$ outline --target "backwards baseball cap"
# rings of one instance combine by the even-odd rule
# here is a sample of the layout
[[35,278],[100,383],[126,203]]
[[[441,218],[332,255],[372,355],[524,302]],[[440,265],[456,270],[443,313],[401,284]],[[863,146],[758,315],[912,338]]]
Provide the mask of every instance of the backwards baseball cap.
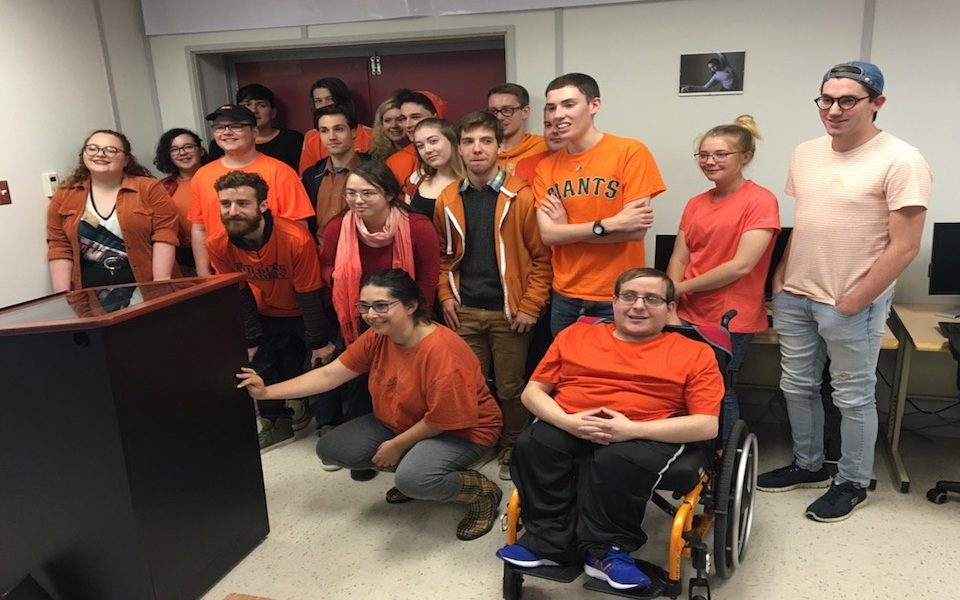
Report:
[[221,116],[231,118],[238,122],[248,122],[255,125],[257,121],[255,114],[247,108],[241,105],[233,104],[225,104],[216,109],[204,118],[208,121],[212,121]]
[[835,66],[826,72],[823,78],[823,82],[833,78],[847,78],[855,80],[877,94],[882,94],[884,85],[884,77],[878,66],[871,63],[859,61],[849,61]]

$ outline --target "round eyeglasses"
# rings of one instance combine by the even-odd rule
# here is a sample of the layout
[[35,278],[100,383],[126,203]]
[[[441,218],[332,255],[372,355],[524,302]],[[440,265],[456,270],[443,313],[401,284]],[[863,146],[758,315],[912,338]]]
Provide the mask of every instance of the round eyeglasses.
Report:
[[829,110],[835,102],[840,109],[845,111],[852,109],[855,105],[861,101],[869,98],[869,96],[860,97],[850,96],[843,96],[836,98],[824,94],[814,99],[815,104],[822,110]]

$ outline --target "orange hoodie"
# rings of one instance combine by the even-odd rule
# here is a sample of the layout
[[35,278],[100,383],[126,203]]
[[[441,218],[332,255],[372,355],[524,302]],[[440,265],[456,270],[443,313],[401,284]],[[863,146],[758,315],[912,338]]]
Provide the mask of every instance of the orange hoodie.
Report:
[[498,165],[506,171],[509,176],[515,174],[517,164],[524,158],[547,151],[548,149],[542,136],[530,133],[526,133],[518,145],[508,150],[501,150],[498,156]]
[[[526,181],[509,175],[500,188],[495,211],[495,238],[496,256],[504,297],[504,314],[510,323],[518,310],[538,318],[547,304],[552,282],[551,250],[541,240],[536,217],[536,209],[532,189]],[[457,267],[465,253],[466,222],[461,191],[464,179],[446,187],[437,200],[434,215],[434,224],[439,234],[441,251],[440,272],[437,291],[440,302],[449,299],[460,301],[459,289],[460,273]]]

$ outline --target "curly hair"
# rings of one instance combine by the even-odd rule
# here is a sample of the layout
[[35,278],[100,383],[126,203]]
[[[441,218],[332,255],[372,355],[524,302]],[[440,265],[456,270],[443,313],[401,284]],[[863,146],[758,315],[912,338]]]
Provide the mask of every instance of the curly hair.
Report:
[[79,187],[90,177],[90,173],[83,160],[84,149],[95,134],[106,134],[114,136],[121,141],[122,150],[128,159],[123,171],[124,174],[130,176],[153,177],[149,170],[140,164],[131,152],[131,144],[125,135],[117,131],[106,129],[100,129],[94,131],[86,137],[78,153],[78,163],[71,173],[61,184],[60,188],[74,188]]
[[182,135],[188,135],[192,137],[200,152],[200,162],[201,166],[208,162],[208,157],[201,138],[191,130],[180,128],[175,128],[163,133],[157,144],[155,156],[152,163],[162,172],[169,175],[177,175],[179,171],[178,167],[174,164],[170,156],[170,148],[174,139]]

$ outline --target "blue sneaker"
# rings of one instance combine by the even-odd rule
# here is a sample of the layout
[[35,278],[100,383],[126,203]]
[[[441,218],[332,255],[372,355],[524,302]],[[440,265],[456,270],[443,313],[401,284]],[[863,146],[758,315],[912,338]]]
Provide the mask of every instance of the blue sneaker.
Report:
[[834,483],[826,493],[809,505],[805,513],[808,518],[821,522],[837,522],[847,519],[853,511],[866,503],[867,497],[866,490],[852,483]]
[[598,558],[588,553],[584,566],[584,572],[589,576],[606,581],[610,586],[616,589],[624,589],[643,588],[649,586],[651,581],[637,566],[635,562],[628,553],[617,547],[612,547],[602,558]]
[[502,560],[516,566],[528,568],[543,566],[558,566],[557,562],[547,559],[541,558],[526,548],[518,544],[512,544],[502,547],[496,551],[496,556]]

